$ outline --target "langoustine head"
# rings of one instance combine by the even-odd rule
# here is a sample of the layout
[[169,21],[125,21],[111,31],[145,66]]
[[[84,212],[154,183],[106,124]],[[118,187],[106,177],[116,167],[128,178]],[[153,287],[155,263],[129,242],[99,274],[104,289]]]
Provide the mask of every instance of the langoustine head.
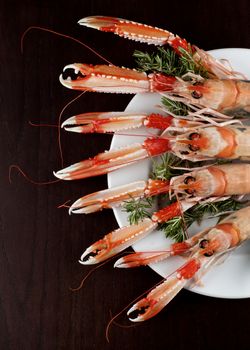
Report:
[[[196,75],[192,74],[187,74],[185,79],[185,76],[181,79],[177,77],[175,83],[171,86],[173,86],[172,90],[166,90],[170,98],[172,93],[173,95],[172,99],[174,100],[176,94],[182,98],[177,98],[177,100],[193,105],[201,107],[207,107],[219,111],[219,112],[231,110],[234,105],[238,93],[236,84],[234,80],[206,79]],[[155,74],[154,81],[159,82],[157,81],[164,78]],[[154,88],[159,89],[161,86],[156,84]],[[188,75],[190,75],[191,80],[189,79]]]
[[236,148],[235,133],[234,129],[229,127],[222,127],[210,126],[200,129],[195,129],[190,132],[176,136],[175,140],[172,143],[172,149],[173,153],[182,159],[188,159],[192,161],[198,161],[203,160],[223,158],[228,159],[233,159],[238,157],[235,153]]
[[183,198],[192,200],[197,201],[197,198],[205,198],[217,196],[221,196],[225,195],[225,190],[226,186],[224,174],[220,167],[212,166],[205,166],[191,172],[178,176],[172,178],[170,182],[170,187],[173,193],[181,199]]

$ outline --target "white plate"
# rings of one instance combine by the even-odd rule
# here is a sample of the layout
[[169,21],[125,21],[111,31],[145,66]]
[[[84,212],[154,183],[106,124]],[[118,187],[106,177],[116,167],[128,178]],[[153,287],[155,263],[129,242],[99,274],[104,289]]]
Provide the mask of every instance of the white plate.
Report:
[[[189,290],[208,296],[226,298],[245,298],[250,297],[250,241],[229,255],[226,261],[216,266],[207,273],[202,280],[204,286],[196,286]],[[108,186],[112,187],[138,180],[143,180],[148,178],[150,170],[151,164],[150,160],[145,160],[129,166],[112,173],[108,174]],[[250,49],[243,49],[234,48],[230,49],[221,49],[209,51],[214,57],[228,59],[235,70],[244,73],[250,80]],[[156,94],[137,94],[130,102],[126,109],[126,112],[145,112],[150,113],[158,110],[154,106],[160,102],[160,97]],[[169,245],[171,241],[165,238],[164,233],[160,231],[154,231],[146,238],[133,245],[135,251],[159,250],[166,249]],[[155,272],[164,277],[177,268],[184,261],[179,257],[172,257],[171,259],[156,264],[152,264],[151,267]],[[110,149],[113,149],[136,142],[143,142],[144,137],[132,136],[134,134],[148,134],[141,129],[137,129],[130,132],[131,136],[126,136],[114,135]],[[127,219],[127,214],[120,208],[114,208],[114,214],[120,227],[128,224]],[[216,223],[216,221],[206,220],[200,226],[196,225],[191,227],[191,234],[198,232],[206,227]]]

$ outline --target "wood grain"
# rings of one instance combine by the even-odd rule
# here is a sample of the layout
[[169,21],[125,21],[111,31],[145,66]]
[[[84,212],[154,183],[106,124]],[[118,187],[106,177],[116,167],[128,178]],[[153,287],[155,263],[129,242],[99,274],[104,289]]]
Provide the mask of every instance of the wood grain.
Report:
[[[20,50],[20,37],[27,27],[34,25],[53,29],[76,37],[97,50],[117,65],[133,66],[131,55],[135,48],[151,50],[144,45],[131,42],[77,25],[78,19],[90,15],[105,15],[122,17],[166,28],[183,36],[205,49],[225,47],[250,47],[249,1],[187,1],[182,6],[181,2],[109,1],[94,0],[90,1],[13,1],[1,0],[0,5],[0,43],[1,47],[0,60],[1,83],[0,88],[1,191],[0,282],[0,349],[47,349],[97,350],[114,349],[187,349],[187,346],[194,349],[249,349],[249,316],[250,300],[224,300],[205,297],[184,291],[157,317],[141,326],[128,329],[113,326],[110,331],[110,345],[105,341],[105,328],[112,314],[118,312],[128,303],[159,280],[158,276],[148,268],[132,271],[112,270],[112,262],[95,272],[80,292],[69,292],[69,286],[76,286],[88,270],[80,265],[77,260],[84,248],[104,234],[117,227],[112,211],[108,211],[87,216],[68,216],[66,209],[57,209],[58,205],[69,199],[74,200],[81,195],[106,187],[106,176],[75,182],[62,182],[45,186],[36,186],[29,183],[14,169],[11,175],[12,185],[8,181],[8,169],[11,164],[17,164],[35,181],[54,180],[52,171],[61,168],[57,140],[57,129],[31,127],[28,122],[56,124],[61,110],[65,104],[78,94],[61,86],[57,79],[65,65],[72,62],[100,63],[100,59],[76,43],[36,30],[29,33],[25,39],[23,55]],[[62,146],[65,165],[91,156],[109,147],[111,137],[106,135],[87,135],[83,137],[73,133],[62,133]],[[67,109],[63,118],[82,112],[106,110],[123,110],[132,96],[85,94],[81,99]],[[128,325],[125,315],[118,321]]]

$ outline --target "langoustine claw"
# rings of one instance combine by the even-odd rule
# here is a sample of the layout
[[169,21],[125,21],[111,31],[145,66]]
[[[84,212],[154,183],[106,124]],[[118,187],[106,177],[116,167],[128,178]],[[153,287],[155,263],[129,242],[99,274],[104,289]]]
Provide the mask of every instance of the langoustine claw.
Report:
[[126,93],[131,94],[166,91],[174,91],[181,88],[183,89],[182,84],[174,77],[159,73],[153,73],[149,75],[144,72],[140,72],[134,69],[109,65],[93,65],[89,64],[73,63],[64,67],[63,72],[59,77],[61,84],[70,89],[86,91],[110,93]]
[[[226,125],[239,123],[239,121],[231,118],[231,117],[218,113],[218,112],[212,116],[213,110],[205,109],[191,113],[185,117],[181,117],[174,115],[155,113],[148,114],[138,113],[139,114],[122,112],[100,112],[84,113],[70,117],[62,123],[61,127],[68,131],[80,133],[111,133],[143,127],[149,129],[151,128],[163,131],[173,131],[184,132],[193,128],[209,126],[209,124],[220,125]],[[205,113],[210,113],[210,116],[202,114],[202,110]]]
[[148,181],[138,181],[128,184],[97,192],[88,195],[80,198],[72,204],[69,210],[69,213],[86,214],[98,211],[107,208],[112,208],[121,205],[125,201],[134,198],[148,197],[160,194],[161,193],[165,193],[169,191],[169,181],[153,180],[149,179]]
[[127,248],[136,241],[145,237],[156,227],[155,223],[149,219],[146,218],[141,222],[137,225],[133,225],[120,228],[106,235],[95,243],[85,250],[80,259],[79,262],[84,265],[90,265],[99,263],[117,254],[121,251]]
[[168,249],[164,251],[137,252],[132,254],[126,255],[122,257],[115,262],[114,267],[121,268],[130,268],[149,265],[147,264],[157,263],[170,257],[178,255],[186,256],[200,239],[205,235],[206,231],[201,232],[182,242],[172,243]]
[[170,150],[170,146],[168,138],[154,137],[150,137],[145,140],[142,144],[134,144],[119,149],[98,154],[95,158],[85,160],[58,171],[54,174],[57,178],[65,180],[70,180],[81,179],[93,176],[101,175],[118,169],[123,167],[127,165],[146,158],[156,156],[164,153]]
[[189,278],[193,277],[193,276],[200,267],[199,261],[195,259],[191,259],[187,264],[181,268],[177,270],[175,274],[171,276],[165,281],[152,290],[147,296],[139,301],[130,308],[127,313],[129,320],[135,322],[139,322],[144,321],[153,317],[161,311],[176,295],[187,283]]
[[[149,114],[138,114],[122,112],[94,112],[92,113],[85,113],[81,114],[71,117],[64,121],[61,127],[68,131],[71,131],[81,133],[100,133],[117,132],[123,130],[127,130],[141,127],[143,126],[147,128],[153,128],[161,130],[165,130],[170,126],[177,126],[178,120],[174,121],[173,117],[169,115],[165,116],[160,114],[153,113]],[[191,122],[186,121],[186,125],[189,126],[189,122],[192,126],[198,123]],[[179,122],[179,128],[182,123]]]
[[59,78],[60,82],[66,87],[71,89],[87,91],[114,93],[137,93],[148,92],[150,88],[150,85],[146,74],[132,69],[122,68],[114,66],[102,65],[95,65],[75,63],[66,66]]
[[97,16],[89,16],[91,17],[86,17],[78,21],[79,24],[88,27],[96,29],[102,31],[107,32],[111,32],[122,37],[148,44],[161,45],[169,44],[171,46],[177,49],[182,46],[184,49],[188,49],[188,44],[186,40],[178,37],[166,30],[135,22],[123,19],[111,17]]

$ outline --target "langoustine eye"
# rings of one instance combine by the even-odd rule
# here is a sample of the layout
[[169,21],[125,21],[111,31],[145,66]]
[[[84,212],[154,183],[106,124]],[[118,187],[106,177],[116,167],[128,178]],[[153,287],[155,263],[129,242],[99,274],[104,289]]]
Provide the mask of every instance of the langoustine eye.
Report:
[[199,91],[193,91],[191,94],[192,97],[196,99],[199,99],[203,96],[201,92]]
[[205,253],[204,252],[204,256],[209,257],[213,255],[214,253],[215,252],[211,249],[212,250],[207,250],[206,248],[208,247],[209,243],[210,242],[206,239],[204,239],[200,241],[199,246],[201,249],[206,249]]
[[202,85],[199,84],[201,83],[196,83],[190,88],[194,90],[192,91],[191,96],[196,99],[201,99],[199,98],[203,97],[202,91],[204,88],[204,86]]
[[[195,133],[191,133],[189,136],[189,140],[194,141],[198,140],[201,137],[199,133],[193,132]],[[194,152],[199,150],[200,148],[200,146],[196,145],[195,142],[191,144],[189,144],[189,148],[191,151],[195,151]]]
[[[184,180],[184,184],[187,185],[192,185],[196,180],[195,178],[191,176],[187,176]],[[189,194],[194,194],[195,190],[193,188],[189,188],[184,191]]]

